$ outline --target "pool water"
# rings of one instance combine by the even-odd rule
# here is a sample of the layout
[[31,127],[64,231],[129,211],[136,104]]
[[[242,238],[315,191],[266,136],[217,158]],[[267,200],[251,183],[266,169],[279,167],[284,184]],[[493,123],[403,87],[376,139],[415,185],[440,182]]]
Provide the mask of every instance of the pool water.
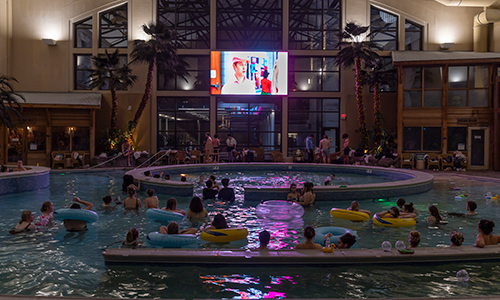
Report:
[[[6,234],[0,235],[0,293],[45,296],[80,296],[134,298],[258,298],[262,297],[313,298],[417,297],[499,295],[500,269],[497,263],[468,263],[420,265],[309,267],[215,267],[134,265],[105,265],[101,253],[102,248],[124,238],[129,227],[137,227],[141,234],[140,239],[144,240],[147,233],[158,229],[159,224],[147,220],[144,211],[126,214],[121,208],[111,212],[99,212],[99,221],[90,225],[88,231],[80,233],[67,233],[61,224],[53,228],[24,235],[11,235],[7,233],[18,221],[23,210],[32,210],[38,218],[43,201],[52,201],[56,209],[70,206],[75,195],[94,204],[94,209],[102,203],[102,197],[108,195],[126,197],[121,191],[123,171],[95,173],[63,173],[51,174],[51,188],[27,193],[1,196],[0,208],[3,213],[0,228]],[[427,207],[433,203],[442,211],[465,212],[466,200],[476,200],[481,218],[499,220],[500,202],[484,199],[484,193],[500,194],[500,185],[488,182],[466,181],[460,185],[461,191],[450,190],[454,182],[438,181],[430,192],[404,197],[409,202],[413,202],[419,211],[419,223],[413,228],[386,228],[374,227],[371,222],[359,223],[332,219],[328,213],[332,207],[349,207],[350,201],[320,202],[313,208],[307,208],[303,220],[287,223],[279,223],[260,220],[255,217],[255,203],[244,202],[241,189],[234,205],[206,202],[210,215],[223,211],[232,226],[244,225],[249,228],[248,244],[237,244],[232,247],[255,247],[258,234],[264,227],[272,233],[271,248],[276,249],[287,249],[302,241],[301,232],[305,225],[322,226],[339,226],[356,230],[360,238],[355,246],[359,248],[378,248],[385,239],[393,244],[398,240],[407,241],[408,232],[414,228],[422,233],[422,246],[449,246],[449,233],[454,230],[460,230],[465,236],[464,245],[473,245],[478,217],[467,218],[449,217],[447,225],[429,226],[425,221],[428,216]],[[362,208],[375,212],[386,210],[395,204],[396,198],[359,201]],[[457,285],[455,274],[460,269],[468,270],[470,277],[467,287]],[[190,198],[178,198],[180,208],[187,209]],[[469,194],[463,201],[455,201],[455,194]],[[163,207],[169,195],[158,195]],[[196,185],[194,193],[200,194],[202,185]],[[146,194],[140,191],[139,198],[144,199]],[[218,245],[205,245],[212,248]]]

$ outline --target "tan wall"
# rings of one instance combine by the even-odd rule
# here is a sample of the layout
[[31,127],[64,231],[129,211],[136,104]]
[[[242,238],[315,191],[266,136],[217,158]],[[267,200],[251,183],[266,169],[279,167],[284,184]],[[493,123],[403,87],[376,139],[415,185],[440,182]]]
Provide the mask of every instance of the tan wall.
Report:
[[9,75],[8,68],[8,46],[9,42],[8,37],[10,25],[9,7],[7,1],[8,0],[0,0],[0,74]]

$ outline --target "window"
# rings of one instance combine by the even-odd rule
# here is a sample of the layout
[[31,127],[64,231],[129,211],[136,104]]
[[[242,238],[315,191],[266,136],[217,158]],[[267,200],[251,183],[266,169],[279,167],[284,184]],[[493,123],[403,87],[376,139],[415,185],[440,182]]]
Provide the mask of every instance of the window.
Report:
[[[381,82],[379,82],[379,88],[381,92],[396,92],[397,90],[397,72],[396,68],[393,67],[392,62],[392,58],[386,57],[383,58],[384,63],[383,67],[381,71],[379,71],[381,74]],[[374,92],[374,88],[373,84],[370,84],[370,92]]]
[[423,27],[414,23],[410,21],[406,20],[405,23],[405,50],[422,50],[423,36]]
[[376,43],[382,50],[398,50],[398,16],[378,9],[378,8],[371,6],[371,21],[370,26],[371,30],[380,31],[372,36],[372,41]]
[[265,151],[276,150],[281,151],[281,131],[282,125],[281,98],[260,96],[246,101],[239,99],[224,97],[217,98],[217,132],[222,141],[225,141],[227,134],[231,134],[236,139],[238,148],[243,147],[262,147]]
[[39,127],[27,126],[27,147],[29,151],[45,151],[46,149],[46,128],[44,127]]
[[338,92],[340,89],[340,72],[338,66],[335,66],[334,61],[334,57],[299,57],[290,57],[290,66],[289,87],[290,91],[333,91]]
[[74,55],[75,61],[74,66],[75,64],[74,89],[77,90],[89,90],[90,79],[89,77],[91,73],[92,65],[92,55]]
[[331,152],[339,151],[339,119],[340,99],[336,98],[324,99],[296,98],[289,98],[288,120],[288,148],[290,152],[298,148],[303,150],[305,146],[304,140],[311,134],[315,135],[313,141],[315,145],[318,145],[325,130],[337,133],[335,138],[331,141]]
[[217,34],[217,48],[229,50],[265,50],[272,49],[277,50],[282,48],[282,0],[267,0],[263,1],[245,0],[232,1],[224,0],[217,0]]
[[489,103],[488,94],[488,89],[489,85],[488,80],[488,66],[484,65],[478,66],[459,66],[449,67],[449,82],[448,103],[449,107],[488,107]]
[[209,1],[197,0],[158,0],[158,20],[167,25],[175,33],[176,47],[184,49],[210,49],[210,10]]
[[403,151],[441,151],[441,127],[403,127]]
[[427,68],[404,68],[404,107],[441,107],[442,99],[441,101],[442,93],[442,67],[431,67]]
[[92,30],[92,17],[86,19],[74,24],[74,47],[77,48],[92,48],[93,31]]
[[303,0],[289,0],[289,49],[306,50],[317,50],[336,49],[338,42],[338,36],[341,29],[341,0],[335,0],[311,1]]
[[158,133],[157,150],[173,149],[184,150],[190,143],[198,149],[204,148],[203,142],[205,138],[205,132],[209,131],[210,126],[209,121],[209,110],[210,102],[209,98],[176,98],[158,97]]
[[104,12],[99,15],[100,26],[99,31],[99,48],[126,48],[128,39],[128,13],[127,4],[114,8]]
[[168,78],[160,72],[158,74],[158,90],[198,90],[205,91],[209,90],[210,82],[210,56],[181,56],[182,59],[190,65],[187,68],[189,75],[186,76],[187,82],[183,79],[179,77],[175,78]]
[[447,148],[448,152],[457,151],[466,151],[467,133],[467,127],[448,127]]

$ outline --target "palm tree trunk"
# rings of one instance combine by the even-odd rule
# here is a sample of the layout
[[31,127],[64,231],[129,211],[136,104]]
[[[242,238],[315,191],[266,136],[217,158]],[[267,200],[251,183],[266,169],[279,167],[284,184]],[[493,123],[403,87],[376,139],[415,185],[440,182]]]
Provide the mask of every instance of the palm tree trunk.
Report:
[[150,98],[153,79],[153,75],[156,62],[156,58],[154,58],[150,63],[148,67],[147,80],[144,93],[140,104],[136,112],[133,122],[137,125],[148,102]]
[[113,82],[110,83],[110,88],[112,99],[112,110],[111,114],[110,131],[110,136],[111,140],[115,140],[117,131],[117,117],[118,103],[116,89]]
[[374,96],[373,100],[374,120],[374,127],[377,145],[379,145],[381,140],[381,131],[380,110],[380,93],[379,82],[377,81],[375,82],[374,83]]
[[367,140],[366,123],[365,112],[363,102],[363,96],[361,78],[361,70],[362,72],[361,64],[361,60],[359,57],[355,57],[355,77],[356,99],[358,112],[359,126],[361,141],[361,145],[364,151],[367,146]]

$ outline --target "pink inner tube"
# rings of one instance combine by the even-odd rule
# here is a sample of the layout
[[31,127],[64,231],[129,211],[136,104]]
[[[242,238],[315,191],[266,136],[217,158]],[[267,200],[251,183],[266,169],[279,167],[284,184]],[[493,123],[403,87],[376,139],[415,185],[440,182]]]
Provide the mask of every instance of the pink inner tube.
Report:
[[303,217],[304,211],[303,207],[299,204],[290,201],[278,200],[269,200],[259,204],[256,208],[256,213],[259,218],[280,221],[289,221]]

